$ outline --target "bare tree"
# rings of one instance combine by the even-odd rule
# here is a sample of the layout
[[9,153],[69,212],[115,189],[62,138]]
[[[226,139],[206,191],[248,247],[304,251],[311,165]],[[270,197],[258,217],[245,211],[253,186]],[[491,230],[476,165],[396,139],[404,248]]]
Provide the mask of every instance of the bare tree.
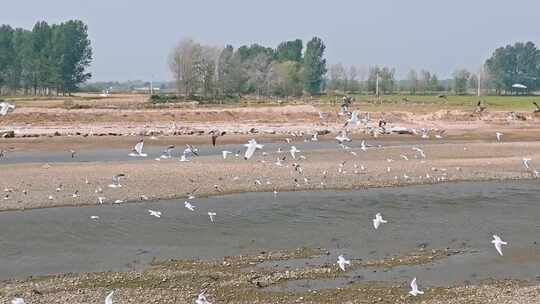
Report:
[[178,91],[181,92],[183,91],[186,96],[192,95],[197,89],[199,78],[198,71],[200,70],[200,66],[202,59],[202,47],[193,40],[188,38],[181,41],[178,44],[172,51],[169,57],[169,67],[175,79]]

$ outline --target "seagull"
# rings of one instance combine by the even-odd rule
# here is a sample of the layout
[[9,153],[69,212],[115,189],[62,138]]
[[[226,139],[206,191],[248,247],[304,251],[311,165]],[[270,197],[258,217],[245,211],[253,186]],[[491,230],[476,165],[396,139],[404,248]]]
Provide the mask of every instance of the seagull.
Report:
[[349,124],[353,126],[354,127],[356,127],[359,123],[358,115],[357,111],[353,111],[351,115],[351,118],[346,121],[343,127],[345,127],[349,125]]
[[247,144],[243,145],[247,148],[245,152],[244,159],[246,160],[250,159],[253,155],[256,149],[262,149],[263,147],[264,146],[256,143],[255,139],[250,139]]
[[490,242],[495,245],[494,246],[500,255],[503,256],[502,249],[502,245],[507,245],[507,242],[502,241],[502,239],[497,235],[493,235],[493,240]]
[[165,151],[163,151],[162,155],[158,158],[156,158],[156,160],[167,159],[171,159],[172,157],[172,153],[175,148],[175,146],[174,145],[169,145]]
[[387,221],[383,219],[380,213],[377,213],[375,217],[375,219],[373,219],[373,225],[375,229],[379,229],[377,228],[382,224],[387,223]]
[[205,295],[203,291],[202,293],[199,294],[198,297],[195,302],[197,304],[213,304],[207,300]]
[[410,285],[411,289],[411,291],[409,291],[409,295],[410,294],[413,296],[421,295],[425,293],[424,292],[419,290],[416,281],[416,276],[412,281]]
[[134,157],[147,157],[147,154],[142,152],[144,145],[144,141],[142,138],[135,146],[129,156]]
[[120,179],[123,177],[125,177],[125,174],[118,174],[114,176],[113,177],[112,179],[113,183],[107,186],[110,188],[120,188],[123,186],[120,183]]
[[155,218],[160,218],[162,214],[160,211],[148,210],[149,214],[152,216],[157,217]]
[[210,218],[211,222],[214,223],[214,216],[218,215],[214,212],[209,212],[207,213]]
[[337,263],[342,271],[345,271],[345,265],[350,265],[350,261],[345,259],[343,255],[340,255],[338,258],[338,259]]
[[71,158],[75,158],[76,152],[75,150],[70,150],[71,156]]
[[5,102],[0,102],[0,115],[3,116],[7,115],[7,114],[10,110],[14,110],[15,109],[15,105]]
[[412,150],[417,151],[419,154],[420,152],[420,154],[422,158],[426,158],[426,156],[425,152],[421,149],[417,147],[413,147]]
[[103,204],[105,200],[105,197],[98,197],[98,200],[99,204]]
[[90,219],[95,220],[97,220],[101,217],[97,216],[90,216]]
[[289,151],[293,159],[296,159],[296,153],[302,152],[295,147],[296,146],[291,146],[290,151]]
[[401,154],[400,157],[403,158],[403,159],[408,161],[410,159],[405,155]]
[[530,166],[529,162],[532,160],[529,158],[523,158],[522,160],[524,167],[528,170],[530,170]]
[[502,136],[505,134],[498,132],[494,133],[496,134],[497,141],[500,142],[502,141]]
[[312,136],[310,140],[313,141],[318,141],[318,132],[315,132]]
[[191,211],[195,211],[195,206],[190,203],[191,202],[185,201],[185,208],[189,209]]
[[364,140],[363,139],[361,143],[361,147],[360,149],[364,152],[368,151],[367,150],[367,147]]
[[114,291],[113,291],[109,293],[105,299],[105,304],[113,304],[113,297]]
[[14,298],[11,302],[11,304],[25,304],[25,302],[23,298]]
[[228,154],[232,154],[234,152],[224,150],[223,152],[222,150],[222,155],[223,159],[226,159]]
[[338,142],[338,143],[343,144],[343,142],[351,142],[352,140],[347,136],[346,132],[342,131],[341,131],[339,135],[335,138]]
[[186,143],[186,148],[183,153],[186,157],[199,156],[198,152],[198,148],[195,147],[191,145],[187,144]]

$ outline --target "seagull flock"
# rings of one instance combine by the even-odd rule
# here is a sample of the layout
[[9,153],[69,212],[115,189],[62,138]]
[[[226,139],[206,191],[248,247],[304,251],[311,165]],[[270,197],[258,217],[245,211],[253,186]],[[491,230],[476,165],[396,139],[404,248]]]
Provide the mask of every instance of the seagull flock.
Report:
[[[346,121],[341,132],[335,138],[339,149],[346,151],[357,158],[358,154],[347,144],[352,142],[350,135],[351,129],[363,123],[366,130],[375,137],[383,132],[379,129],[369,126],[370,119],[368,113],[361,120],[358,116],[358,112],[354,111]],[[293,162],[290,167],[298,177],[293,179],[297,187],[302,179],[307,185],[311,180],[305,176],[300,160],[305,160],[306,156],[296,146],[290,145],[288,153]],[[245,150],[243,156],[243,160],[250,160],[257,150],[261,150],[265,147],[254,139],[250,139],[244,146]],[[427,156],[424,150],[419,147],[415,146],[410,149],[416,154],[410,155],[399,154],[399,158],[408,161],[412,158],[425,162]],[[181,162],[188,162],[199,155],[199,150],[195,147],[188,144],[179,158]],[[144,152],[144,140],[140,139],[128,155],[135,158],[145,158],[149,155]],[[497,235],[493,235],[492,244],[499,255],[503,257],[503,246],[509,245]],[[540,177],[540,173],[531,164],[531,158],[524,157],[522,161],[523,167],[535,177]],[[155,161],[159,161],[173,159],[175,146],[169,145]],[[107,188],[115,189],[122,188],[121,181],[127,176],[121,173],[112,177],[112,182]],[[196,212],[197,207],[193,203],[195,189],[187,198],[183,206],[191,212]],[[373,227],[376,231],[384,224],[389,222],[383,218],[382,213],[376,213],[373,221]],[[416,277],[410,283],[411,289],[408,293],[412,296],[417,296],[425,293],[418,288]],[[278,148],[277,152],[279,156],[274,164],[278,167],[289,167],[283,163],[287,158],[282,149]],[[346,259],[343,255],[339,255],[337,262],[339,269],[346,272],[346,267],[351,265],[351,261]],[[5,115],[10,111],[14,109],[13,105],[2,102],[0,106],[0,115]],[[233,155],[237,158],[241,157],[241,151],[234,152],[225,150],[220,153],[224,160]],[[365,152],[371,149],[379,148],[383,146],[374,147],[362,139],[359,150]],[[195,302],[199,304],[211,304],[206,297],[205,292],[201,292]],[[212,145],[216,146],[216,141],[219,136],[224,136],[226,132],[212,131]],[[420,132],[414,131],[413,134],[419,134],[423,140],[429,137],[430,130],[421,128]],[[442,175],[433,181],[446,181],[446,169],[432,168],[432,171],[443,171]],[[159,219],[163,215],[161,211],[148,209],[148,215]],[[105,297],[105,304],[113,304],[114,290]],[[354,164],[354,173],[359,173],[366,170],[365,166]],[[305,139],[305,141],[317,142],[319,133],[315,133]],[[210,220],[213,224],[218,213],[212,211],[207,211]],[[337,172],[346,173],[345,161],[340,163]],[[435,138],[441,139],[445,130],[436,130]],[[495,136],[497,142],[502,142],[503,134],[496,131]],[[12,304],[24,304],[24,299],[16,298],[11,301]],[[323,171],[321,185],[323,185],[328,173],[327,171]],[[107,199],[102,196],[98,196],[98,203],[103,204]],[[13,189],[5,189],[6,195],[3,199],[9,199],[9,193]],[[321,120],[327,119],[328,115],[324,113],[319,113]],[[56,192],[63,192],[63,184],[56,187]],[[254,185],[262,185],[263,181],[256,179]],[[91,216],[90,219],[95,221],[100,220],[99,216]],[[71,157],[76,158],[76,151],[70,150]],[[80,193],[76,190],[72,196],[77,199]],[[94,191],[98,194],[103,192],[103,188],[98,188]],[[213,185],[217,191],[221,191],[220,185]],[[273,194],[276,199],[278,191],[274,188]],[[293,138],[304,135],[292,133]],[[293,140],[287,137],[286,142],[291,144]],[[116,205],[124,202],[121,200],[115,200]],[[141,194],[141,199],[147,200],[149,198]],[[426,173],[425,179],[430,179],[431,175]],[[386,171],[390,173],[392,167],[388,166]],[[386,162],[391,163],[394,159],[388,158]],[[404,173],[403,178],[407,180],[409,176]],[[54,200],[54,196],[50,195],[48,200]],[[262,152],[262,156],[268,156],[267,152]],[[387,124],[379,122],[379,126]],[[270,185],[270,180],[264,183]],[[237,180],[238,176],[232,179]]]

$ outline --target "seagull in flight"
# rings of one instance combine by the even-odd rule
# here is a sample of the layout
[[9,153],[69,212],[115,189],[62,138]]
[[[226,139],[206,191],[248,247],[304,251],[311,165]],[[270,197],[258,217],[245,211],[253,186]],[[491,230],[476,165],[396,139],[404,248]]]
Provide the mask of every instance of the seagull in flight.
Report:
[[126,176],[124,175],[126,174],[118,174],[114,176],[113,177],[112,179],[113,183],[107,186],[110,188],[120,188],[123,186],[120,183],[120,179]]
[[530,166],[529,162],[531,161],[531,158],[523,158],[522,160],[524,167],[528,170],[530,170]]
[[247,148],[245,152],[244,158],[245,160],[249,160],[253,155],[256,149],[262,149],[263,147],[263,145],[257,143],[255,139],[250,139],[247,144],[245,144],[243,145]]
[[344,127],[351,125],[353,127],[359,126],[358,125],[360,121],[359,120],[357,111],[353,111],[351,115],[351,118],[346,121],[344,125]]
[[189,209],[191,211],[195,211],[195,209],[196,207],[189,202],[187,201],[185,201],[185,208]]
[[149,210],[148,211],[150,215],[155,217],[157,218],[161,218],[162,212],[159,211]]
[[175,147],[174,145],[171,145],[167,147],[166,150],[163,151],[162,155],[158,158],[156,158],[156,160],[167,159],[171,159],[172,157],[172,152],[174,151]]
[[144,141],[142,138],[135,146],[129,156],[134,157],[147,157],[147,154],[142,152],[144,145]]
[[7,115],[9,111],[11,111],[15,109],[15,105],[5,102],[0,102],[0,115],[3,116]]
[[340,255],[338,258],[338,259],[337,263],[342,271],[345,271],[345,265],[350,265],[350,261],[345,259],[343,255]]
[[214,212],[209,212],[207,213],[212,223],[214,223],[214,218],[217,214]]
[[383,219],[381,213],[377,213],[375,217],[375,219],[373,219],[373,225],[376,230],[378,229],[381,224],[387,223],[387,221]]
[[113,297],[114,291],[110,292],[106,297],[105,300],[105,304],[113,304]]
[[495,133],[498,143],[499,142],[503,141],[502,140],[502,136],[505,134],[498,132]]
[[212,303],[208,301],[204,293],[205,292],[203,292],[199,294],[198,297],[195,302],[197,304],[212,304]]
[[422,158],[426,158],[426,156],[425,152],[421,149],[417,147],[413,147],[412,150],[417,151],[419,154],[420,152],[420,154]]
[[228,155],[233,153],[234,152],[224,150],[223,152],[222,150],[222,155],[223,159],[226,159]]
[[409,295],[410,294],[413,296],[421,295],[425,293],[424,292],[418,289],[418,286],[416,280],[416,276],[412,281],[410,285],[411,289],[411,291],[409,291]]
[[296,159],[296,153],[302,152],[295,147],[296,146],[291,146],[290,151],[289,151],[293,159]]
[[495,245],[494,246],[500,255],[503,256],[502,247],[502,245],[508,245],[508,243],[504,241],[497,235],[493,235],[493,240],[490,242]]

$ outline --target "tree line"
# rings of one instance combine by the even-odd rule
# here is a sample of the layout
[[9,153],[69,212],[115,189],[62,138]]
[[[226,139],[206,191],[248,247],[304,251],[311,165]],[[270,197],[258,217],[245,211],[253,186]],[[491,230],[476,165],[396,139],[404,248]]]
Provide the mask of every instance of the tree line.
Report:
[[46,21],[37,22],[31,30],[19,28],[13,28],[9,25],[0,25],[0,94],[16,94],[20,93],[40,95],[63,94],[70,93],[77,90],[78,86],[91,78],[91,73],[86,71],[92,61],[92,50],[91,43],[88,37],[88,26],[81,21],[75,19],[58,24],[49,25]]
[[323,89],[324,76],[327,72],[324,54],[326,46],[320,38],[315,37],[306,44],[305,50],[301,39],[281,42],[276,48],[267,47],[257,44],[245,45],[235,49],[231,44],[223,48],[202,45],[192,39],[183,39],[171,52],[169,58],[169,66],[174,78],[178,92],[187,96],[201,94],[206,97],[234,97],[246,94],[254,94],[260,96],[301,96],[304,92],[312,95],[319,94]]

